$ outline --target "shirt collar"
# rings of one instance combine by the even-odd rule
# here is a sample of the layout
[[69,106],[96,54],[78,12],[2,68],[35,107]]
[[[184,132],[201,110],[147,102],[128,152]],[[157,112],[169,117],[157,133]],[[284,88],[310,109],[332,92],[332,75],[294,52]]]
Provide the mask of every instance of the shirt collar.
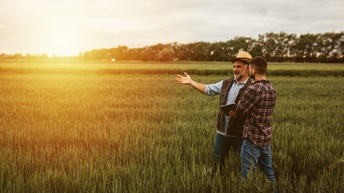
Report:
[[246,84],[246,82],[247,82],[249,78],[246,79],[246,80],[240,83],[239,84],[235,78],[234,80],[234,84],[243,85],[241,84]]

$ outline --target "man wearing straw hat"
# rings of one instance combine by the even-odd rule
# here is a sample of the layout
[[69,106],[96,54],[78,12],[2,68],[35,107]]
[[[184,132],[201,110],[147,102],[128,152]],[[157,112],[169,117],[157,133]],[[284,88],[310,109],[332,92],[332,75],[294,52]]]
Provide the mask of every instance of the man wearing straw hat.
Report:
[[[233,70],[234,76],[225,79],[213,84],[204,84],[194,81],[185,71],[184,76],[180,75],[176,75],[176,81],[180,84],[185,85],[189,85],[195,89],[207,95],[211,96],[220,95],[219,106],[224,106],[222,105],[237,103],[240,99],[244,90],[251,84],[251,80],[248,75],[249,69],[249,63],[253,57],[247,52],[243,51],[239,51],[236,56],[230,60],[233,64]],[[239,154],[243,140],[243,129],[244,121],[231,117],[219,108],[219,111],[216,123],[217,130],[214,148],[214,155],[213,174],[219,170],[221,175],[223,170],[225,159],[229,154],[229,150],[232,149]]]

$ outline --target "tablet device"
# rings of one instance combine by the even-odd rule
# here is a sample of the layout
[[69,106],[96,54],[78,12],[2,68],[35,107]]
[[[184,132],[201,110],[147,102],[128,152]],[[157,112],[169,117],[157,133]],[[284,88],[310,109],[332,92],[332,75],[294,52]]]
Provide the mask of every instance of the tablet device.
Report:
[[235,111],[236,109],[236,104],[234,103],[231,104],[221,105],[220,108],[228,117],[229,115],[229,111]]

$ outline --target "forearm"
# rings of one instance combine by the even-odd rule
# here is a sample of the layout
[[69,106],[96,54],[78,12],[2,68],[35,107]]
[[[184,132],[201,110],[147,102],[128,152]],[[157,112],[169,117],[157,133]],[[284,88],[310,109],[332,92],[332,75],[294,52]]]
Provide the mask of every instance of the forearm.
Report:
[[195,89],[203,93],[205,93],[206,89],[206,85],[201,83],[196,82],[192,80],[189,85],[191,86]]

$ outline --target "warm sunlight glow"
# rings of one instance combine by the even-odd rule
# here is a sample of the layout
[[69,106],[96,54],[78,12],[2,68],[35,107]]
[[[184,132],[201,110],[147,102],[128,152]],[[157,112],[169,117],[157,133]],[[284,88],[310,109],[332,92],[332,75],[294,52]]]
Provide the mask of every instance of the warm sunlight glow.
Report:
[[73,50],[72,48],[74,44],[74,40],[73,35],[66,32],[59,32],[61,33],[52,34],[49,39],[47,49],[48,55],[65,56],[74,55]]
[[48,31],[46,35],[46,53],[50,56],[74,56],[78,55],[79,51],[79,50],[76,48],[80,46],[78,41],[79,37],[79,35],[75,29],[70,25],[61,22],[60,24],[56,24],[49,29],[46,31]]

